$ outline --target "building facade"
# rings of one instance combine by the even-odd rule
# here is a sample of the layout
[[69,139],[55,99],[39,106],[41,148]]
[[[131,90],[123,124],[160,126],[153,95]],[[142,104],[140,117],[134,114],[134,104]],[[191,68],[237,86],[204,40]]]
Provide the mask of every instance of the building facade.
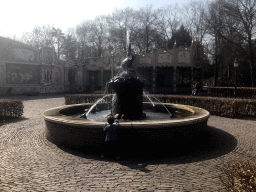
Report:
[[[191,83],[193,82],[195,75],[201,68],[201,60],[203,52],[202,46],[197,43],[193,43],[191,47],[178,47],[174,46],[174,48],[170,50],[161,50],[153,49],[150,53],[144,54],[138,54],[134,53],[135,57],[132,67],[138,77],[144,80],[144,88],[146,92],[153,93],[186,93],[191,92]],[[89,92],[93,92],[97,90],[104,90],[104,88],[109,79],[119,73],[121,69],[120,65],[122,60],[126,57],[126,52],[118,48],[114,52],[106,49],[101,57],[95,58],[90,58],[83,61],[84,85]]]
[[[77,92],[92,93],[96,91],[104,91],[107,82],[121,71],[121,62],[126,56],[126,52],[120,48],[114,50],[105,49],[101,57],[84,59],[83,61],[79,59],[63,61],[57,61],[54,49],[46,47],[40,50],[7,38],[0,37],[0,94],[5,94],[8,89],[12,89],[12,94],[22,94],[31,92],[42,93],[71,92]],[[194,43],[191,47],[175,47],[170,50],[161,50],[153,49],[150,53],[144,54],[138,54],[134,52],[135,58],[132,69],[140,78],[144,80],[145,87],[145,91],[151,93],[179,93],[191,91],[191,81],[193,81],[195,71],[201,68],[202,48],[199,44]]]
[[12,88],[11,94],[20,94],[32,92],[44,93],[51,92],[64,92],[63,81],[64,81],[63,74],[63,67],[55,62],[56,60],[55,54],[52,48],[44,48],[40,50],[27,45],[4,37],[0,37],[0,94],[5,94],[8,89]]

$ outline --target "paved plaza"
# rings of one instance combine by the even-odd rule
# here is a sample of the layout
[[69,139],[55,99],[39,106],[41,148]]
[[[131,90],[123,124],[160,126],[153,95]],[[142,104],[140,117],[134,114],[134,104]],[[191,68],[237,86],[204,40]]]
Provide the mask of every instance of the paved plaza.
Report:
[[59,148],[45,139],[45,125],[42,114],[45,110],[59,106],[64,105],[64,95],[44,95],[46,96],[22,97],[13,97],[23,99],[24,109],[24,113],[23,118],[5,123],[0,123],[0,191],[94,191],[224,191],[221,183],[219,177],[222,172],[222,166],[231,161],[253,159],[256,154],[256,118],[238,119],[232,119],[214,116],[211,116],[208,122],[209,134],[207,139],[202,138],[203,142],[198,144],[190,143],[176,142],[171,145],[163,146],[158,149],[146,149],[154,154],[157,150],[157,155],[133,156],[128,155],[118,160],[106,159],[100,157],[100,152],[96,151],[78,151]]

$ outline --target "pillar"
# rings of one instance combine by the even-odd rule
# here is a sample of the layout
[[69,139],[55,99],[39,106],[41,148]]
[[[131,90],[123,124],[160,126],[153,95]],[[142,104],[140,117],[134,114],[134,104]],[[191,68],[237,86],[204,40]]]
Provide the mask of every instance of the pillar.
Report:
[[177,68],[178,67],[174,66],[173,73],[173,92],[176,93],[177,91]]
[[157,68],[153,67],[153,76],[152,80],[153,78],[152,87],[153,90],[152,90],[154,94],[156,91],[156,69]]
[[194,67],[191,67],[192,71],[192,78],[191,81],[193,85],[194,79]]
[[100,83],[101,89],[103,92],[104,88],[104,84],[103,80],[104,82],[103,75],[103,68],[102,66],[100,72],[100,77],[101,78],[100,81],[101,79]]

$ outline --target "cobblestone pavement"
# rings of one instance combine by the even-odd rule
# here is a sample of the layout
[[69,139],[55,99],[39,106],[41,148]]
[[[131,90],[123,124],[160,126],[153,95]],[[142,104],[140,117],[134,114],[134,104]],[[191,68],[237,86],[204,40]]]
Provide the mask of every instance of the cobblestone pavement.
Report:
[[222,165],[231,161],[251,159],[255,157],[256,152],[255,141],[256,136],[255,125],[256,119],[231,119],[214,116],[211,116],[208,122],[209,130],[209,136],[203,144],[199,145],[188,144],[185,146],[181,143],[175,143],[171,146],[165,146],[162,154],[158,157],[154,156],[142,157],[126,157],[120,160],[104,159],[100,157],[100,153],[92,152],[68,150],[59,148],[45,139],[45,124],[42,115],[43,111],[58,106],[64,105],[64,100],[63,95],[53,97],[45,96],[24,97],[24,117],[20,120],[16,120],[6,123],[1,123],[0,132],[0,191],[224,191],[219,178],[221,171]]

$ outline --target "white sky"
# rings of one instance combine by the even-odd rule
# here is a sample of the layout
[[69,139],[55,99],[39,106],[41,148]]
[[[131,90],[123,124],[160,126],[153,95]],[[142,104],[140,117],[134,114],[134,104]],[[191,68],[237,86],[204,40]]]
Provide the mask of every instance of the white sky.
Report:
[[189,0],[67,0],[45,0],[41,1],[37,0],[7,0],[2,2],[1,3],[1,7],[0,16],[1,20],[0,25],[0,36],[11,37],[15,34],[18,38],[23,32],[30,32],[36,25],[40,26],[44,24],[46,25],[48,24],[53,25],[57,28],[61,28],[64,33],[68,28],[75,26],[82,21],[86,19],[92,19],[97,15],[104,14],[108,14],[114,11],[114,7],[119,8],[132,7],[135,9],[142,7],[146,5],[153,5],[154,8],[158,8],[166,5],[178,3],[179,4],[185,4],[191,1]]

